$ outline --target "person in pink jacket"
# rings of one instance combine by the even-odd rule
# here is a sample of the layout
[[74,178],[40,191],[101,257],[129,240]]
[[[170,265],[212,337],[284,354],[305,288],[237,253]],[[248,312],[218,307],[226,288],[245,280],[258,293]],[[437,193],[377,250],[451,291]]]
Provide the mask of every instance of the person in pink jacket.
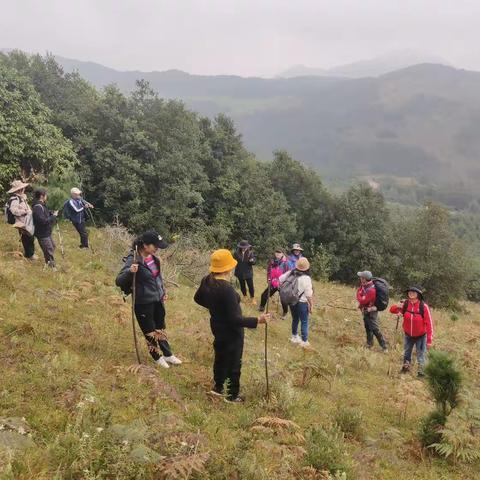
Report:
[[424,374],[425,359],[427,349],[431,347],[433,340],[433,324],[430,310],[428,306],[424,301],[423,292],[419,287],[410,287],[407,291],[408,298],[397,305],[393,305],[390,309],[391,313],[403,316],[403,328],[405,336],[404,341],[404,354],[403,365],[401,372],[406,373],[410,370],[412,353],[415,346],[416,352],[418,364],[418,376],[423,378]]

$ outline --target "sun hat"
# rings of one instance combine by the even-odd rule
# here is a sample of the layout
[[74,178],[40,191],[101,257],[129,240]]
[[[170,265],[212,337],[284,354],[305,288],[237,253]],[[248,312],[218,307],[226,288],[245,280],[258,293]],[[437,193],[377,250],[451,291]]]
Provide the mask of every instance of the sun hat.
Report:
[[210,263],[210,272],[215,273],[223,273],[228,272],[232,270],[236,267],[238,262],[233,258],[232,254],[229,250],[225,249],[218,249],[212,253]]
[[363,278],[369,281],[372,280],[373,276],[371,272],[366,270],[365,271],[361,271],[357,273],[357,276],[361,278]]
[[242,240],[238,243],[237,247],[240,248],[250,248],[253,246],[246,240]]
[[298,270],[304,272],[310,269],[310,264],[307,258],[303,257],[297,261],[296,268]]
[[416,292],[419,296],[422,300],[424,296],[423,291],[420,287],[416,286],[410,286],[406,291],[406,293],[411,292]]
[[82,192],[79,188],[75,187],[73,187],[70,192],[72,194],[74,194],[78,195],[82,194]]
[[165,249],[168,247],[168,243],[155,231],[147,231],[141,235],[141,241],[146,245],[154,245],[158,248],[161,249]]
[[301,248],[300,244],[296,243],[295,242],[292,246],[291,251],[293,252],[294,250],[303,251],[303,248]]
[[11,182],[11,187],[9,191],[8,189],[8,194],[14,193],[29,186],[29,184],[27,183],[25,183],[20,180],[15,180]]

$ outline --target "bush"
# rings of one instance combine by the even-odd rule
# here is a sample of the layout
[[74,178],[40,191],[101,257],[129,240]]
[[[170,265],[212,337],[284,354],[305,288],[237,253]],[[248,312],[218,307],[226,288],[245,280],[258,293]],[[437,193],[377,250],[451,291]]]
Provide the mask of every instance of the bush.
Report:
[[346,437],[359,439],[362,435],[362,422],[363,414],[359,409],[351,407],[339,407],[336,412],[334,418],[336,424]]
[[351,471],[352,467],[346,456],[344,441],[344,435],[337,426],[326,429],[319,427],[314,427],[308,432],[307,439],[307,453],[306,460],[308,464],[321,471],[326,470],[333,474]]
[[441,441],[442,437],[441,430],[444,426],[446,422],[446,415],[442,412],[438,410],[434,410],[427,416],[422,421],[420,430],[419,434],[421,443],[423,447],[428,447],[432,445]]
[[458,404],[458,396],[462,382],[462,375],[455,365],[453,360],[447,353],[433,350],[429,355],[429,361],[425,369],[429,389],[442,413],[446,415]]

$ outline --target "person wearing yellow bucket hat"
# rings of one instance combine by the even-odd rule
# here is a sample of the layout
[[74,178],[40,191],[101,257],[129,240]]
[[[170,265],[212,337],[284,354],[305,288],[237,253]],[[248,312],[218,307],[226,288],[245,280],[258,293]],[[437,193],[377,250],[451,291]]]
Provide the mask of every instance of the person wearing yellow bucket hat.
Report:
[[215,357],[213,366],[214,388],[208,393],[215,396],[224,396],[224,382],[228,381],[228,389],[225,401],[231,403],[242,403],[243,399],[239,396],[241,368],[244,340],[244,328],[256,328],[258,324],[266,324],[270,318],[270,314],[263,314],[258,317],[244,317],[240,307],[240,297],[230,282],[233,271],[237,265],[237,261],[233,257],[230,251],[225,249],[221,249],[213,252],[211,256],[210,267],[210,274],[203,278],[194,298],[196,303],[208,309],[210,313],[210,325],[214,340],[213,344]]

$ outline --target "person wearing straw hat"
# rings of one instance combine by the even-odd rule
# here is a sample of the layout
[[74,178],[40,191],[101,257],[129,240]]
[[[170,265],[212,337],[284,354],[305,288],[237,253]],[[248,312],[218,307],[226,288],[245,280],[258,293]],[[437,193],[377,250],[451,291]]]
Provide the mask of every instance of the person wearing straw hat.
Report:
[[86,219],[85,208],[92,209],[94,208],[94,206],[82,198],[82,192],[79,188],[75,187],[71,189],[71,198],[64,203],[63,214],[65,219],[70,220],[80,236],[80,249],[89,249],[88,234],[86,227]]
[[288,255],[288,260],[287,264],[289,270],[295,270],[298,260],[303,257],[303,248],[298,243],[294,243],[292,246],[289,257]]
[[243,403],[243,398],[239,396],[241,369],[244,341],[244,328],[256,328],[258,324],[266,324],[270,318],[270,314],[262,314],[258,317],[243,317],[240,305],[240,297],[229,281],[238,262],[233,257],[230,251],[225,249],[221,249],[213,252],[211,256],[210,267],[210,274],[203,278],[199,287],[194,296],[194,302],[208,309],[210,313],[210,325],[213,336],[214,360],[213,370],[214,386],[208,394],[220,397],[224,395],[225,382],[227,382],[227,394],[224,401],[231,403]]
[[248,291],[252,304],[255,304],[255,295],[253,275],[253,266],[256,262],[256,258],[251,245],[247,240],[241,240],[237,246],[234,257],[237,262],[237,265],[235,269],[235,275],[239,281],[241,291],[244,299],[247,299],[247,285],[248,287]]
[[46,189],[42,188],[37,188],[34,193],[34,200],[32,208],[33,212],[33,220],[35,228],[35,235],[42,250],[44,257],[46,266],[54,269],[56,268],[55,263],[54,254],[56,246],[52,236],[52,227],[56,222],[58,215],[58,211],[51,211],[46,207],[47,195]]
[[[287,284],[296,291],[292,292],[293,297],[289,302],[292,318],[292,333],[291,342],[305,348],[311,346],[308,340],[309,330],[309,316],[312,312],[313,306],[313,284],[309,272],[310,268],[310,264],[307,258],[302,257],[297,261],[295,269],[284,273],[279,279],[281,296],[285,295],[282,289],[288,288]],[[300,323],[301,336],[298,335],[298,327]]]
[[34,260],[38,257],[35,256],[34,231],[32,213],[32,211],[28,203],[25,189],[30,185],[19,180],[14,180],[11,184],[11,189],[6,193],[11,194],[7,204],[7,209],[14,218],[13,226],[18,229],[20,237],[24,250],[24,257],[29,260]]
[[423,291],[420,287],[412,286],[406,291],[407,298],[398,304],[391,307],[390,312],[394,314],[403,316],[404,344],[404,350],[403,365],[400,373],[408,373],[410,370],[412,353],[415,346],[416,351],[418,366],[418,377],[424,377],[424,371],[426,352],[431,346],[433,341],[433,324],[430,310],[424,299]]

